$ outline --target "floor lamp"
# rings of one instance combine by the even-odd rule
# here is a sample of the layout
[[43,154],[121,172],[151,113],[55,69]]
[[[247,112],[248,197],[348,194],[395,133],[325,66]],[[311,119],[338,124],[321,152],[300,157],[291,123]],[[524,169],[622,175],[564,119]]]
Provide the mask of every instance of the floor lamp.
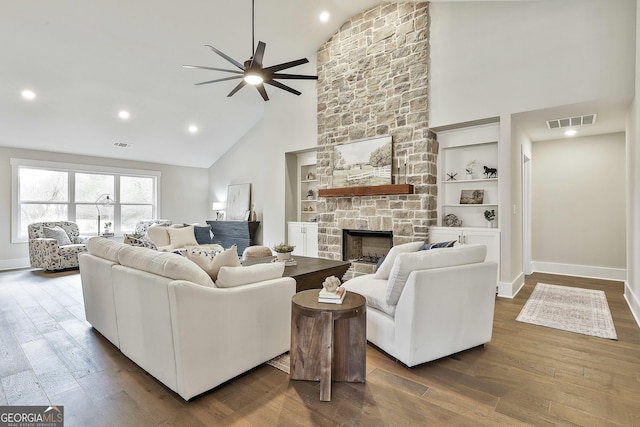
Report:
[[99,237],[100,235],[100,228],[101,214],[100,207],[106,207],[113,206],[115,201],[111,198],[110,194],[103,194],[96,200],[95,204],[98,214],[97,220],[98,222],[98,226],[97,233]]

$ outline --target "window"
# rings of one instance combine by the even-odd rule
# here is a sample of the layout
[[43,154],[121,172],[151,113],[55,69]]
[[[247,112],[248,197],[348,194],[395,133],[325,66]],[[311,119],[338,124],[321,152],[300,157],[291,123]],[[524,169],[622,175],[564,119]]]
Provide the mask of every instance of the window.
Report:
[[[67,220],[76,222],[82,235],[95,235],[104,230],[98,230],[98,214],[102,223],[111,222],[114,233],[132,232],[139,220],[158,217],[159,172],[131,170],[19,159],[11,159],[13,175],[12,196],[13,225],[12,230],[12,242],[23,242],[27,240],[27,225],[34,222]],[[107,193],[114,202],[111,206],[96,205],[96,201]]]

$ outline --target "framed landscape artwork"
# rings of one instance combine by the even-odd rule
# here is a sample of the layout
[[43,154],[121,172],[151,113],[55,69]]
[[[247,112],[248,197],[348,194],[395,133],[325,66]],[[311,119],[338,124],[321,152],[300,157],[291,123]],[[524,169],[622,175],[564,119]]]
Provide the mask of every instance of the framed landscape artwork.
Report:
[[392,168],[392,136],[384,136],[371,139],[357,141],[336,145],[333,150],[333,160],[332,187],[337,188],[360,186],[386,185],[391,184]]
[[483,204],[484,196],[484,190],[474,189],[476,190],[461,190],[460,204]]
[[250,194],[251,184],[236,184],[228,186],[226,220],[230,220],[247,221],[247,212],[250,208]]

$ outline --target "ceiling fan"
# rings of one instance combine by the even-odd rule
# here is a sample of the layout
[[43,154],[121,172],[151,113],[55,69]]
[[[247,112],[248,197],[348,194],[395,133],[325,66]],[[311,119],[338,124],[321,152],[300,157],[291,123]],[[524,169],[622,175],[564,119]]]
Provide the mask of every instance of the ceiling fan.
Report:
[[310,62],[304,58],[268,67],[263,67],[263,58],[266,46],[265,42],[259,41],[255,48],[255,0],[252,0],[252,48],[253,56],[249,59],[241,63],[235,60],[221,51],[210,45],[204,45],[235,66],[240,70],[191,65],[183,65],[183,67],[226,72],[236,74],[234,76],[196,83],[195,85],[201,85],[236,79],[243,79],[227,96],[230,97],[240,90],[247,84],[254,85],[262,97],[266,101],[270,100],[263,83],[271,85],[297,95],[302,93],[286,85],[275,80],[276,79],[290,79],[317,80],[318,76],[293,74],[277,73],[280,71]]

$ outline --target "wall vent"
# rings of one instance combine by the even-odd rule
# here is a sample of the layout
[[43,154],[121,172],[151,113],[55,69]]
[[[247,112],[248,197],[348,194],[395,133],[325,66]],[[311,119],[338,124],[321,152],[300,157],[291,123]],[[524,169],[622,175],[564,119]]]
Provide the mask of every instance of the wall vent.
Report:
[[595,123],[597,115],[595,114],[587,114],[589,115],[578,116],[566,118],[556,119],[547,120],[547,125],[549,129],[560,129],[560,128],[577,126],[586,125],[590,125]]
[[113,144],[115,147],[122,148],[128,148],[132,147],[133,144],[121,142],[116,142]]

